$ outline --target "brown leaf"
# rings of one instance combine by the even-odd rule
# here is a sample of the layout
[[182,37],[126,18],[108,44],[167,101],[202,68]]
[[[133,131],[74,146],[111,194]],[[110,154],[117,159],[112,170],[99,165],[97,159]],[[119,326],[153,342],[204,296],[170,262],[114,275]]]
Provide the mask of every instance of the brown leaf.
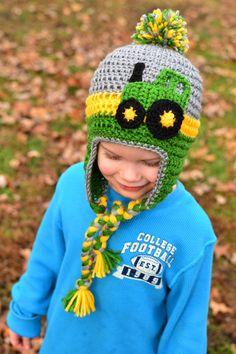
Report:
[[76,142],[82,144],[80,143],[85,143],[87,140],[87,134],[84,132],[80,130],[79,130],[72,135],[72,139]]
[[180,178],[182,181],[195,180],[200,180],[204,178],[203,172],[199,170],[195,169],[194,170],[184,171],[181,173]]
[[69,112],[68,116],[73,120],[79,122],[85,121],[84,120],[84,112],[79,108],[75,108],[75,109],[70,112]]
[[19,253],[24,259],[23,267],[23,271],[25,271],[27,267],[28,262],[31,254],[31,249],[27,248],[23,249],[20,249]]
[[30,158],[39,158],[41,155],[39,151],[35,150],[30,150],[29,152],[28,150],[27,156]]
[[79,84],[79,88],[86,89],[88,89],[90,85],[90,83],[92,76],[93,73],[90,71],[86,71],[88,72],[80,73],[78,77]]
[[215,199],[217,203],[217,204],[222,205],[226,204],[227,203],[227,199],[223,196],[218,194],[215,195]]
[[87,57],[85,53],[77,53],[74,58],[75,64],[80,67],[84,67],[87,63]]
[[218,300],[220,297],[220,293],[217,287],[212,287],[211,290],[211,294],[210,296],[211,300]]
[[219,303],[213,300],[211,300],[210,303],[210,307],[212,311],[213,315],[217,315],[219,313],[224,313],[222,314],[231,313],[234,311],[229,307],[227,306],[223,303]]
[[236,182],[232,181],[231,181],[224,183],[220,183],[216,186],[216,190],[220,192],[236,192]]
[[30,132],[32,128],[35,124],[35,122],[30,119],[26,118],[22,119],[20,121],[20,127],[22,131],[26,133]]
[[54,186],[56,182],[56,179],[54,175],[54,177],[50,175],[46,175],[48,174],[44,175],[44,180],[45,184],[50,186]]
[[231,351],[232,349],[233,354],[236,354],[236,344],[232,344],[231,347]]
[[6,125],[13,125],[15,124],[17,120],[16,117],[8,115],[4,115],[1,119],[1,122]]
[[231,110],[231,106],[217,93],[212,91],[206,91],[204,98],[204,100],[203,111],[206,116],[210,118],[219,117],[223,117],[225,114],[225,112]]
[[13,114],[16,114],[18,116],[28,116],[30,112],[31,107],[31,103],[28,101],[18,101],[20,102],[16,102],[13,107]]
[[0,175],[0,189],[3,188],[7,187],[8,183],[8,180],[6,176],[4,175]]
[[224,245],[216,244],[214,251],[216,258],[219,258],[224,256],[224,257],[228,258],[229,256],[230,245],[228,244]]
[[33,119],[41,121],[41,120],[44,121],[48,121],[50,117],[49,116],[47,109],[43,107],[32,107],[30,111],[30,115]]
[[[22,144],[26,143],[27,139],[27,135],[21,132],[19,132],[16,134],[16,138],[19,143],[24,143]],[[30,130],[31,129],[27,130],[30,131]],[[28,119],[27,120],[28,122]]]
[[231,257],[231,259],[230,259],[232,264],[236,265],[236,252],[234,252]]
[[190,152],[190,156],[193,158],[201,158],[206,156],[208,152],[208,148],[205,146],[202,147],[196,150],[194,150]]
[[210,191],[210,186],[208,184],[204,183],[200,183],[200,184],[194,186],[193,189],[193,190],[197,195],[202,196],[206,193]]
[[203,159],[208,162],[212,162],[216,160],[216,156],[212,154],[211,154],[204,156]]
[[21,161],[18,159],[13,159],[9,161],[9,165],[12,169],[16,170],[20,167]]

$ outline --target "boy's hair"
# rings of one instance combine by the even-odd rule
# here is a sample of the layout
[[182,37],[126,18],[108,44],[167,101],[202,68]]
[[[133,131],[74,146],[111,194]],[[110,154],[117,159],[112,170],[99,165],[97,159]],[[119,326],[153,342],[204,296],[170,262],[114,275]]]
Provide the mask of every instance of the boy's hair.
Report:
[[[136,33],[132,36],[134,43],[121,47],[108,54],[100,64],[93,77],[88,97],[86,101],[86,119],[88,126],[88,143],[84,166],[86,177],[86,189],[89,202],[97,216],[86,233],[82,251],[82,276],[76,283],[76,289],[68,294],[64,301],[66,311],[73,311],[81,317],[94,310],[93,297],[88,289],[91,285],[93,276],[104,277],[120,262],[120,256],[107,248],[107,242],[112,233],[118,228],[121,221],[128,220],[140,212],[154,207],[170,193],[180,174],[187,152],[198,133],[200,121],[202,81],[198,71],[183,54],[188,50],[188,44],[186,23],[177,11],[157,9],[147,15],[143,15],[136,27]],[[143,200],[132,201],[125,207],[118,201],[114,202],[111,211],[107,210],[106,194],[107,182],[99,170],[97,163],[97,154],[98,144],[103,141],[155,151],[160,157],[160,166],[155,186]]]

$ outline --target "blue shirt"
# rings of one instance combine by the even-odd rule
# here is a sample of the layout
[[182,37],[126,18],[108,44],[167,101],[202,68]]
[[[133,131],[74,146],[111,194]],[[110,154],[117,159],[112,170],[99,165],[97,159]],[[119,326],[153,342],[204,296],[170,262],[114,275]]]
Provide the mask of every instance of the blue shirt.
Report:
[[[206,331],[213,250],[216,239],[208,217],[193,197],[185,189],[182,183],[178,182],[176,189],[153,209],[141,213],[128,221],[122,222],[118,230],[114,233],[109,241],[109,248],[116,251],[121,250],[122,260],[119,266],[105,278],[93,280],[92,291],[95,297],[96,311],[85,318],[78,318],[72,313],[65,312],[61,300],[74,286],[75,280],[79,278],[81,273],[81,264],[80,255],[85,232],[95,217],[86,197],[83,163],[78,163],[68,169],[60,178],[54,195],[38,231],[27,270],[12,290],[12,300],[7,319],[10,329],[23,336],[32,337],[40,335],[41,315],[47,315],[47,328],[44,342],[40,350],[40,354],[69,354],[73,353],[88,354],[206,354],[207,338]],[[107,193],[110,206],[113,200],[130,201],[109,188]]]

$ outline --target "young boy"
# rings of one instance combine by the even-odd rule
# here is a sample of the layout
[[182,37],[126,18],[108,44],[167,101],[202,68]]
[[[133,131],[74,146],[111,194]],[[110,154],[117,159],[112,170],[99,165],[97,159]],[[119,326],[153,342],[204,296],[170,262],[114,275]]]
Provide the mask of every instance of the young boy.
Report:
[[88,144],[85,162],[76,164],[67,170],[60,178],[54,195],[39,229],[26,272],[12,290],[12,300],[7,319],[12,345],[27,347],[30,343],[30,338],[40,335],[41,316],[47,315],[46,334],[40,353],[121,354],[206,354],[206,330],[213,250],[216,239],[208,217],[178,179],[188,150],[198,133],[201,104],[201,79],[197,70],[183,55],[188,46],[184,19],[172,10],[154,10],[151,14],[143,15],[133,38],[135,42],[115,50],[102,61],[94,75],[87,101]]

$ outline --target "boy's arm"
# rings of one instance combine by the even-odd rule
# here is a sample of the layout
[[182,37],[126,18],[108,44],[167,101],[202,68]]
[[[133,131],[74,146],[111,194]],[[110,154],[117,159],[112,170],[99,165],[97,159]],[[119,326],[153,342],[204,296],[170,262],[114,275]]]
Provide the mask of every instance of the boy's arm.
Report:
[[46,313],[56,281],[58,272],[64,255],[65,248],[60,216],[60,179],[59,181],[56,190],[42,221],[38,231],[29,262],[26,271],[17,283],[13,286],[12,293],[12,300],[7,318],[7,323],[10,329],[21,336],[31,338],[40,335],[41,327],[41,316]]
[[207,351],[207,324],[211,276],[214,242],[206,247],[203,255],[179,274],[177,278],[171,286],[166,305],[167,311],[167,323],[164,329],[158,349],[157,354],[205,354]]

